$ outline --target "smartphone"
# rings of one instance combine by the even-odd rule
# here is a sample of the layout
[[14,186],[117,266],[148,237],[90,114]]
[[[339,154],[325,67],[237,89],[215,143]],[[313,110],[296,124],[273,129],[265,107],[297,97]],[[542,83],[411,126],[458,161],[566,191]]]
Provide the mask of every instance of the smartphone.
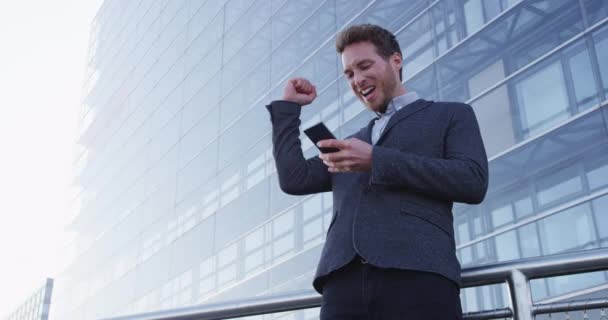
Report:
[[317,144],[319,141],[327,139],[336,139],[332,132],[327,128],[323,122],[321,122],[309,128],[304,130],[304,132],[308,137],[322,153],[330,153],[337,152],[340,150],[336,148],[318,147]]

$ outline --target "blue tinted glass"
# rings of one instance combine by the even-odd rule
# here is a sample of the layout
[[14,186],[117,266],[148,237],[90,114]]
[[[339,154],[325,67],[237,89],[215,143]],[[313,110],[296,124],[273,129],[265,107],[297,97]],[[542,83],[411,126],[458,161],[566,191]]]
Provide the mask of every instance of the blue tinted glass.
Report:
[[506,224],[509,224],[513,222],[514,218],[512,205],[509,202],[509,204],[498,207],[494,209],[490,212],[493,227],[496,228]]
[[454,7],[447,4],[452,3],[445,1],[433,7],[431,11],[434,33],[435,31],[435,53],[438,57],[441,55],[455,44],[459,40],[457,26],[455,17],[456,15]]
[[584,8],[586,12],[588,20],[590,25],[592,25],[598,22],[604,18],[608,16],[608,2],[601,0],[583,0]]
[[[240,21],[228,33],[224,35],[224,39],[228,38],[232,38],[232,34],[236,32],[235,39],[237,43],[242,43],[238,47],[242,48],[245,45],[249,45],[248,43],[256,33],[263,32],[268,39],[271,39],[271,29],[262,29],[262,27],[269,24],[271,5],[269,1],[258,0],[246,13]],[[225,44],[224,53],[224,61],[228,61],[234,51],[241,49],[231,50],[232,46]]]
[[[562,0],[550,1],[545,0],[535,4],[534,8],[543,12],[543,16],[539,12],[526,10],[523,4],[518,5],[505,16],[504,20],[513,31],[504,35],[508,37],[518,32],[520,40],[511,42],[509,53],[510,62],[509,67],[509,73],[513,72],[561,44],[568,39],[584,30],[583,20],[579,5],[577,1]],[[504,34],[506,30],[502,32]]]
[[248,147],[256,143],[270,132],[270,127],[268,119],[268,113],[262,104],[252,108],[241,116],[237,118],[236,122],[223,132],[220,137],[220,147],[219,162],[220,166],[224,166],[235,160],[237,156],[246,151]]
[[602,247],[606,247],[608,238],[608,228],[605,227],[608,226],[608,216],[606,213],[606,208],[608,208],[608,196],[604,195],[592,201],[592,204],[594,212],[595,225],[598,226],[599,237],[602,241]]
[[547,279],[548,286],[550,295],[555,296],[562,295],[584,289],[595,287],[606,282],[604,272],[592,272],[594,273],[579,274],[568,276],[564,276],[552,278]]
[[352,19],[360,14],[367,5],[374,1],[368,0],[334,0],[336,9],[336,22],[337,28],[341,29]]
[[597,91],[590,59],[588,52],[585,47],[576,49],[584,49],[577,53],[568,60],[570,70],[572,77],[572,83],[574,87],[574,94],[577,106],[582,110],[587,109],[597,104],[598,101],[597,96]]
[[549,204],[553,204],[571,199],[577,195],[583,192],[583,182],[577,166],[570,166],[572,167],[561,168],[559,172],[548,174],[542,177],[537,183],[538,193],[538,202],[540,206],[545,206]]
[[273,52],[271,62],[272,66],[271,71],[271,82],[276,83],[304,62],[304,59],[324,41],[331,37],[336,32],[335,17],[335,9],[333,1],[328,1],[317,11],[294,31],[282,44],[282,45]]
[[[249,109],[257,107],[262,107],[262,104],[268,103],[268,97],[264,96],[270,87],[270,65],[267,59],[261,63],[250,73],[244,76],[233,89],[226,94],[223,99],[220,106],[221,116],[221,128],[225,129],[241,118]],[[260,108],[259,113],[268,113],[264,108]],[[223,72],[229,72],[226,68]]]
[[181,169],[177,176],[178,177],[177,186],[177,197],[178,201],[185,197],[214,173],[217,168],[217,140],[216,142],[211,143]]
[[532,223],[518,228],[518,232],[520,243],[521,252],[523,258],[531,257],[540,256],[541,254],[539,242],[539,238],[536,227],[536,223]]
[[204,117],[187,132],[185,133],[180,142],[180,168],[186,164],[203,149],[206,148],[208,144],[217,138],[219,125],[219,109],[214,109]]
[[436,55],[433,49],[433,35],[431,25],[431,15],[428,13],[422,15],[399,32],[396,36],[400,44],[404,60],[403,75],[403,79],[409,79],[431,64]]
[[182,110],[182,122],[180,131],[182,135],[191,129],[203,117],[217,108],[220,101],[220,84],[221,86],[220,78],[221,74],[219,72],[186,102],[184,107]]
[[[207,1],[203,2],[195,1],[190,1],[189,7],[190,17],[188,25],[188,43],[197,38],[201,32],[209,26],[212,27],[215,21],[213,20],[222,9],[223,5],[220,1]],[[219,23],[220,27],[222,27],[223,23]],[[223,14],[219,15],[223,18]],[[221,35],[221,31],[217,33]]]
[[495,238],[496,250],[497,261],[504,261],[513,260],[519,258],[519,249],[517,237],[517,233],[513,230],[496,236]]
[[596,149],[594,153],[590,154],[587,158],[585,169],[587,182],[591,191],[594,191],[602,188],[608,185],[608,155],[605,154],[606,147]]
[[608,93],[608,38],[608,28],[605,27],[601,30],[597,32],[594,36],[597,58],[599,69],[601,76],[604,93],[606,96]]
[[585,203],[558,213],[557,213],[538,222],[542,249],[544,254],[553,254],[568,251],[586,249],[594,246],[593,243],[596,239],[594,228],[592,222],[590,207],[589,203]]
[[308,0],[304,1],[286,1],[282,0],[282,2],[277,9],[278,11],[273,14],[272,18],[272,45],[273,49],[278,47],[288,36],[292,34],[295,28],[301,24],[312,14],[319,8],[323,1]]
[[[272,156],[269,116],[263,105],[281,97],[285,78],[300,76],[314,81],[320,96],[301,112],[302,128],[323,120],[338,137],[343,138],[363,128],[375,115],[361,104],[341,75],[342,67],[334,48],[336,33],[350,23],[376,23],[395,33],[403,51],[405,86],[425,99],[467,102],[473,106],[490,160],[490,188],[484,202],[474,206],[456,204],[454,213],[458,258],[465,267],[485,263],[608,246],[603,210],[608,205],[603,194],[608,184],[608,151],[605,108],[593,109],[608,95],[608,32],[603,23],[608,13],[608,4],[602,0],[414,0],[323,0],[142,1],[106,1],[94,21],[82,109],[83,116],[77,163],[80,213],[73,226],[79,233],[74,246],[79,255],[62,280],[66,293],[59,298],[56,319],[106,318],[114,315],[108,310],[140,312],[302,289],[308,290],[334,210],[331,192],[309,197],[288,196],[280,190]],[[534,300],[545,299],[607,282],[594,274],[532,282]],[[491,309],[509,304],[505,285],[462,290],[464,310]],[[301,319],[318,317],[318,308],[281,315]],[[318,151],[305,136],[301,136],[305,157],[318,155]],[[479,240],[499,229],[502,234]],[[590,112],[572,121],[580,111]],[[548,216],[526,223],[540,214]],[[589,202],[578,202],[589,195]]]
[[483,11],[482,0],[468,0],[464,2],[464,12],[467,34],[470,35],[476,32],[483,25],[485,20]]
[[488,21],[492,19],[502,11],[501,0],[485,0],[483,2],[485,9],[486,17],[486,21]]
[[[437,81],[433,67],[430,67],[419,73],[413,78],[409,79],[405,82],[405,86],[411,90],[417,92],[419,96],[423,98],[428,100],[432,100],[438,94],[437,89]],[[408,78],[405,75],[404,78]]]
[[401,0],[385,0],[383,1],[376,1],[359,16],[355,20],[353,24],[369,23],[379,25],[392,32],[396,32],[401,27],[429,6],[426,0],[413,0],[409,1],[407,6],[403,6]]
[[569,117],[569,106],[568,99],[562,67],[559,62],[556,62],[537,70],[514,85],[517,93],[517,100],[520,111],[523,129],[527,134],[532,135],[560,122]]

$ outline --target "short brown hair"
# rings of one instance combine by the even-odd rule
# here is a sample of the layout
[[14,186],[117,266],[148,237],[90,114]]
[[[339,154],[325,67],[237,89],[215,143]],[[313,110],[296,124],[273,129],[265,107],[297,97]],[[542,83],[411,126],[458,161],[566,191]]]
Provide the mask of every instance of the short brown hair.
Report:
[[[385,59],[388,59],[393,53],[397,53],[402,57],[402,53],[398,42],[394,34],[387,30],[379,26],[371,24],[361,24],[357,25],[353,25],[342,31],[338,35],[336,39],[336,50],[340,55],[347,46],[356,43],[367,41],[371,42],[375,47],[378,54]],[[402,67],[399,71],[400,80],[402,80]]]

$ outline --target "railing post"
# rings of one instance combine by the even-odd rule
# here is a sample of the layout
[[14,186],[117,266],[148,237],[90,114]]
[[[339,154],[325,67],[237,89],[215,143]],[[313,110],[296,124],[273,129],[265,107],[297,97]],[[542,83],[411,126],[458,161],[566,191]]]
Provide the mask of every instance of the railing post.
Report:
[[509,284],[511,295],[514,317],[515,320],[533,320],[532,307],[532,302],[529,281],[528,277],[519,270],[512,270],[509,279]]

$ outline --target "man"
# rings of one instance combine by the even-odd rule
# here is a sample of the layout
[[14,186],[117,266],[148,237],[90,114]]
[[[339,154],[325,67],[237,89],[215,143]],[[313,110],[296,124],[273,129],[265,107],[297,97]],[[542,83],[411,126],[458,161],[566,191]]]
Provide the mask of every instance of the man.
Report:
[[321,320],[356,319],[462,319],[459,295],[460,267],[455,254],[452,208],[453,202],[478,203],[484,199],[488,182],[487,160],[475,115],[471,107],[461,103],[434,102],[419,99],[415,92],[409,92],[401,85],[402,53],[394,35],[379,26],[366,24],[351,26],[337,36],[336,48],[341,57],[345,76],[354,93],[365,106],[379,116],[346,140],[325,140],[318,143],[320,147],[338,148],[339,152],[322,154],[307,160],[303,158],[299,140],[300,110],[316,98],[316,87],[304,78],[293,78],[286,83],[282,100],[274,101],[268,106],[273,128],[274,155],[281,187],[284,192],[297,195],[333,191],[334,212],[313,285],[323,296]]

